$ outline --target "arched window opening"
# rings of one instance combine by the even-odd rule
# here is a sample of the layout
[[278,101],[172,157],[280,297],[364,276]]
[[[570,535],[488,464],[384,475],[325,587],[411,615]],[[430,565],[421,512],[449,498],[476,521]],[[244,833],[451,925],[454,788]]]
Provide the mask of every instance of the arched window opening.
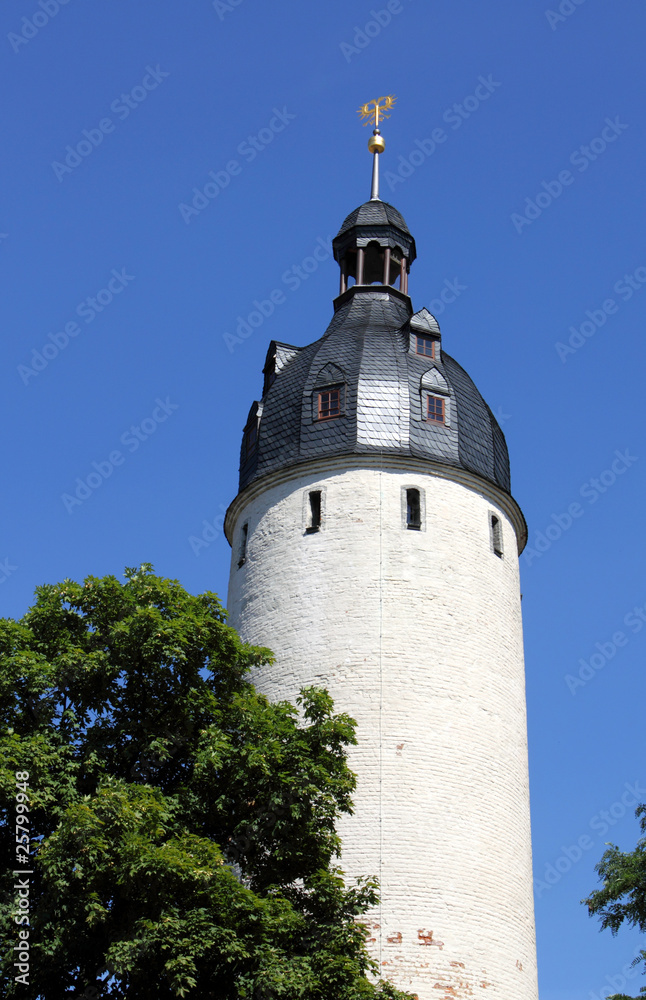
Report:
[[340,263],[340,295],[354,284],[363,285],[377,284],[399,288],[403,292],[408,293],[408,262],[401,247],[383,246],[376,241],[371,241],[367,246],[347,250]]
[[364,275],[363,283],[367,285],[375,283],[382,284],[384,272],[384,248],[379,245],[376,241],[372,241],[367,246],[365,252]]
[[401,524],[403,529],[417,531],[425,531],[426,508],[425,503],[425,491],[415,486],[401,486]]

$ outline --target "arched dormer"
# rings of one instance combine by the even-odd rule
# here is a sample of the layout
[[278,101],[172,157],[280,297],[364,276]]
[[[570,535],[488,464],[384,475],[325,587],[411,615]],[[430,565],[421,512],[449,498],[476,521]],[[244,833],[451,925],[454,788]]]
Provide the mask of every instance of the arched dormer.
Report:
[[271,340],[266,356],[263,371],[264,377],[263,398],[271,387],[280,371],[298,354],[301,348],[281,342]]
[[339,366],[333,363],[328,363],[319,370],[315,379],[312,390],[312,421],[324,421],[345,415],[347,381],[345,373]]
[[244,429],[241,450],[241,457],[240,464],[241,470],[244,469],[247,475],[255,469],[257,462],[258,443],[263,406],[261,402],[255,400],[250,409]]
[[422,420],[432,425],[450,427],[451,423],[451,392],[447,381],[437,367],[434,366],[423,374],[420,381],[421,413]]

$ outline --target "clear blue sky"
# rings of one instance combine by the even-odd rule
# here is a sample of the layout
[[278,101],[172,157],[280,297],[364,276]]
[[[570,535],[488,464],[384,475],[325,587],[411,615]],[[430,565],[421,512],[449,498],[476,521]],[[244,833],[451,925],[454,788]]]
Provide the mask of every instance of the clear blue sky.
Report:
[[[261,367],[270,338],[303,345],[319,337],[330,319],[338,267],[326,256],[298,287],[294,271],[335,233],[346,214],[369,196],[370,160],[355,108],[380,94],[397,94],[381,168],[393,175],[381,192],[402,211],[418,243],[410,286],[415,307],[432,306],[449,281],[460,294],[438,314],[446,349],[465,366],[502,422],[511,452],[513,491],[543,552],[522,563],[526,646],[535,874],[554,883],[536,893],[541,1000],[590,1000],[631,960],[638,937],[601,935],[578,901],[595,886],[594,866],[608,839],[630,848],[639,835],[626,783],[646,790],[642,683],[646,633],[632,609],[644,606],[644,322],[646,311],[643,49],[646,10],[638,0],[569,0],[547,9],[543,0],[407,0],[386,4],[346,0],[213,3],[209,0],[90,3],[84,0],[4,0],[0,17],[3,148],[0,256],[4,326],[1,613],[20,617],[39,583],[110,573],[147,560],[194,592],[211,588],[226,596],[229,550],[219,528],[222,512],[235,494],[240,433],[250,404],[261,393]],[[277,288],[274,313],[230,351],[224,338]]]

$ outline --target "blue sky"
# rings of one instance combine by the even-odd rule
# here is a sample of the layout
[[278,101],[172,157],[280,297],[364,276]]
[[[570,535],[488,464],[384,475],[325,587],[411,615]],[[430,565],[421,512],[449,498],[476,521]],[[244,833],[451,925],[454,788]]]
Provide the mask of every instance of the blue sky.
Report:
[[[194,592],[212,588],[225,597],[230,552],[220,530],[222,513],[235,494],[240,433],[251,403],[260,394],[262,362],[270,338],[303,345],[319,337],[329,321],[339,273],[325,247],[347,213],[370,195],[370,157],[355,108],[380,94],[396,93],[398,105],[386,125],[382,192],[405,216],[419,248],[409,284],[414,304],[437,312],[445,348],[468,370],[503,425],[511,453],[513,491],[530,525],[530,554],[522,559],[539,966],[542,1000],[589,1000],[620,980],[639,939],[632,931],[603,935],[578,901],[596,885],[593,869],[608,839],[630,849],[639,834],[631,802],[646,799],[642,682],[646,644],[644,559],[643,332],[646,304],[643,192],[644,127],[643,46],[646,12],[639,0],[533,0],[361,2],[334,0],[315,5],[286,0],[91,3],[82,0],[5,0],[0,15],[0,73],[3,93],[0,234],[5,351],[1,377],[5,427],[0,596],[4,615],[21,616],[39,583],[111,573],[147,560]],[[257,303],[275,306],[249,336],[232,340]],[[624,986],[637,993],[639,975]]]

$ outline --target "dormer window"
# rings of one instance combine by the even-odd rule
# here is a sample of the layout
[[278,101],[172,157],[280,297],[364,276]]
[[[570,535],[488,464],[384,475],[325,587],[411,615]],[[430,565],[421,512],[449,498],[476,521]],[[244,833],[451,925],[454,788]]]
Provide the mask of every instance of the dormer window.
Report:
[[271,341],[265,360],[263,371],[264,376],[263,397],[265,396],[273,384],[279,374],[299,352],[301,348],[295,347],[281,342]]
[[346,391],[346,379],[345,372],[336,364],[329,362],[317,373],[311,392],[312,422],[317,423],[345,416]]
[[410,351],[414,354],[434,360],[440,360],[440,341],[441,335],[439,325],[436,318],[424,307],[410,318]]
[[330,386],[318,392],[318,420],[325,420],[340,416],[342,413],[343,401],[342,397],[343,393],[343,386]]
[[244,448],[245,460],[249,458],[252,455],[256,448],[258,439],[258,430],[257,423],[254,423],[246,429],[244,439]]
[[426,420],[438,423],[445,424],[445,398],[429,394],[427,397],[427,409]]
[[257,455],[259,440],[259,432],[262,415],[263,406],[261,402],[255,401],[250,410],[247,419],[243,432],[241,450],[241,462],[244,467],[250,462],[249,469],[253,464]]
[[436,339],[428,336],[416,335],[416,354],[436,360]]
[[268,362],[264,370],[265,380],[263,390],[263,396],[271,388],[276,378],[276,360],[273,356]]
[[434,366],[423,374],[420,382],[421,410],[420,416],[421,420],[431,424],[440,425],[448,428],[451,424],[451,395],[448,383],[438,368]]

